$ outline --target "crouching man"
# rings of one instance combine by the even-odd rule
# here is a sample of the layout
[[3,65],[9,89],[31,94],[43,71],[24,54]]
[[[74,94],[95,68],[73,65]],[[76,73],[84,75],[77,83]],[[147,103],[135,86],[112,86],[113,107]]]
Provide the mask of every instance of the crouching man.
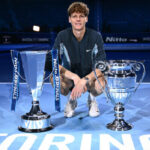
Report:
[[[97,54],[94,61],[101,60],[105,60],[106,56],[105,52],[103,48],[103,40],[101,34],[94,30],[85,27],[88,20],[89,10],[89,9],[86,4],[85,4],[81,2],[74,2],[69,6],[68,11],[68,18],[70,25],[71,23],[71,28],[68,28],[59,32],[56,38],[53,49],[58,49],[60,53],[60,46],[62,42],[66,49],[65,56],[68,60],[63,63],[64,65],[63,66],[59,65],[60,73],[61,90],[61,94],[66,95],[68,95],[68,101],[65,108],[64,113],[65,117],[71,117],[74,115],[74,111],[77,105],[77,100],[82,94],[83,93],[87,91],[89,92],[88,100],[89,112],[89,116],[94,117],[98,116],[100,114],[98,106],[96,100],[96,96],[101,94],[102,92],[97,80],[95,78],[94,73],[92,70],[93,65],[92,55],[92,51],[95,45],[97,45]],[[103,75],[100,70],[96,70],[97,74],[102,86],[104,87],[105,85],[105,79]],[[47,62],[50,62],[51,58],[52,57],[47,57]],[[52,76],[51,78],[51,82],[53,83]],[[65,60],[60,60],[63,61]]]

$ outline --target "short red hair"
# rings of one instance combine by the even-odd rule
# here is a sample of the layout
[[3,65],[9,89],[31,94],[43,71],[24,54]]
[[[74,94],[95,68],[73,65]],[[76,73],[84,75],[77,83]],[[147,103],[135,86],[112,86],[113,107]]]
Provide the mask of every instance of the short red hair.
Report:
[[89,9],[85,3],[81,2],[75,2],[71,4],[68,9],[68,15],[71,16],[71,14],[75,12],[78,13],[82,13],[86,16],[90,15],[89,14]]

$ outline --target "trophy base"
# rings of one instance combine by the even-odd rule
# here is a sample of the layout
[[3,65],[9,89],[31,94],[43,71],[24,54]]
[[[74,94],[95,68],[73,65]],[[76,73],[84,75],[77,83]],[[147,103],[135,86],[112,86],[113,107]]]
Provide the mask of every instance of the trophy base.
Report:
[[39,129],[30,129],[19,127],[18,126],[18,130],[22,131],[22,132],[35,133],[47,131],[53,129],[53,126],[50,126],[50,127]]
[[132,129],[132,125],[131,125],[124,121],[124,119],[116,119],[111,123],[107,124],[107,128],[111,130],[118,131],[126,131]]
[[21,124],[18,128],[18,130],[25,132],[42,132],[47,131],[53,129],[53,127],[50,123],[50,115],[47,114],[43,112],[39,114],[35,114],[31,115],[30,113],[24,114],[26,115],[21,116]]

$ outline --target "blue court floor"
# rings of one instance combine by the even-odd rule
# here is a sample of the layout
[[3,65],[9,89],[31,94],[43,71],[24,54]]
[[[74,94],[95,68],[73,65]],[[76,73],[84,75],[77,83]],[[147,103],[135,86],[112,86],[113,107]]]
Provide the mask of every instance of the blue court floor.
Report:
[[19,132],[17,128],[20,122],[20,116],[24,114],[30,110],[32,98],[28,91],[26,84],[20,84],[20,97],[16,107],[16,112],[10,112],[11,96],[11,91],[12,83],[1,83],[0,86],[0,150],[66,150],[150,150],[150,83],[142,83],[136,93],[132,96],[131,100],[125,107],[125,120],[129,123],[133,125],[133,129],[128,131],[112,131],[106,128],[106,124],[112,122],[114,118],[113,106],[109,101],[107,104],[104,94],[97,97],[97,101],[101,112],[100,116],[96,118],[92,118],[88,116],[88,110],[86,102],[88,93],[85,93],[78,101],[78,107],[74,117],[69,119],[65,118],[63,114],[64,107],[67,101],[66,97],[61,96],[61,112],[56,112],[54,108],[54,98],[53,89],[51,85],[47,83],[44,85],[43,92],[41,97],[40,102],[41,109],[51,115],[51,121],[54,126],[54,129],[46,132],[38,133],[25,133],[20,131]]

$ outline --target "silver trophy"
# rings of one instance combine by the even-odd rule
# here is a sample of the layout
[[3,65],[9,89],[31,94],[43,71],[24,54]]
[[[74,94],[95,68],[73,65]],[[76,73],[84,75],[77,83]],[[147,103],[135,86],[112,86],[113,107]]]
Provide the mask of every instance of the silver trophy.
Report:
[[33,99],[32,103],[32,107],[29,113],[25,113],[27,114],[21,116],[21,123],[18,129],[25,132],[40,132],[49,130],[53,128],[50,122],[50,115],[49,115],[41,110],[39,104],[39,99],[42,93],[42,89],[43,85],[45,72],[44,71],[47,51],[42,50],[44,51],[24,51],[20,52],[24,72],[27,84],[30,91]]
[[[145,67],[143,63],[141,62],[130,60],[111,60],[106,62],[100,61],[95,64],[95,69],[98,68],[105,74],[107,82],[107,83],[104,90],[103,88],[103,91],[105,94],[108,100],[110,100],[114,107],[115,115],[114,113],[115,119],[112,123],[107,124],[107,128],[112,130],[119,131],[123,131],[132,129],[132,125],[129,124],[123,119],[124,115],[124,105],[128,102],[131,97],[135,92],[144,78],[145,74]],[[139,80],[139,82],[137,82],[137,73],[135,73],[140,71],[142,73],[141,77]],[[98,82],[101,89],[102,87],[99,80]],[[97,80],[98,80],[97,76],[95,71],[94,70]]]

